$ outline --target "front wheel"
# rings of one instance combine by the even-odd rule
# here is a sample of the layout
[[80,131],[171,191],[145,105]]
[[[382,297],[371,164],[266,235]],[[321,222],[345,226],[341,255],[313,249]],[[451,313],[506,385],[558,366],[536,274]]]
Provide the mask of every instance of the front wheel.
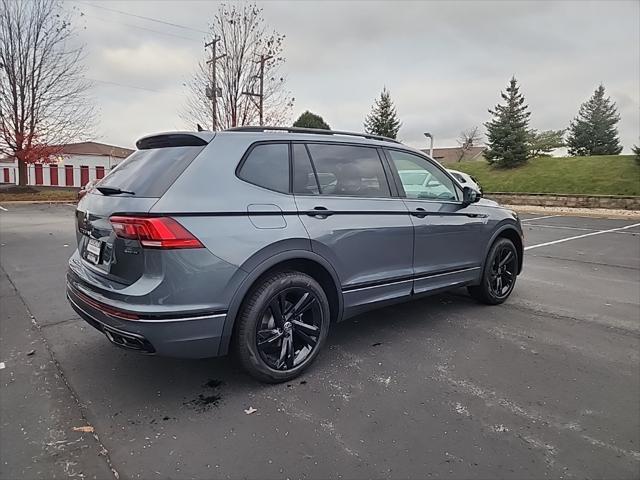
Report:
[[511,294],[515,285],[518,268],[518,252],[512,241],[506,238],[500,238],[495,241],[490,250],[486,260],[482,279],[480,285],[468,287],[468,291],[474,298],[483,303],[491,305],[495,305],[503,303]]
[[298,272],[279,272],[265,278],[246,298],[238,321],[236,340],[236,345],[240,360],[246,371],[259,380],[271,383],[284,382],[296,377],[312,363],[326,340],[330,321],[330,309],[327,297],[321,286],[311,276]]

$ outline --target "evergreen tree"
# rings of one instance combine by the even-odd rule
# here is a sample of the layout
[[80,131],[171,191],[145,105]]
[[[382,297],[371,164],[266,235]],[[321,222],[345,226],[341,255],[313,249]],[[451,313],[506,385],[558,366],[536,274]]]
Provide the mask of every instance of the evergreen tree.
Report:
[[330,126],[324,121],[322,117],[311,112],[307,110],[303,113],[300,116],[293,124],[293,127],[312,128],[330,130]]
[[529,141],[530,157],[533,158],[541,156],[549,156],[553,150],[566,146],[563,137],[566,130],[552,130],[538,131],[534,129],[529,131]]
[[490,164],[503,168],[510,168],[524,164],[530,158],[529,142],[530,134],[528,128],[530,113],[524,97],[519,91],[516,78],[513,76],[505,92],[501,92],[501,97],[506,102],[503,106],[499,104],[493,109],[488,109],[494,118],[485,124],[487,129],[488,149],[485,153],[485,157]]
[[379,99],[376,99],[370,113],[366,118],[364,124],[364,128],[366,133],[384,136],[395,140],[402,123],[398,120],[396,110],[390,96],[390,92],[385,87],[381,93]]
[[639,166],[640,164],[640,146],[634,145],[632,149],[633,154],[634,152],[636,162]]
[[570,124],[567,142],[569,154],[577,156],[604,155],[618,155],[622,150],[618,136],[616,125],[620,119],[615,103],[609,97],[605,97],[605,86],[600,85],[589,100],[582,104],[576,117]]

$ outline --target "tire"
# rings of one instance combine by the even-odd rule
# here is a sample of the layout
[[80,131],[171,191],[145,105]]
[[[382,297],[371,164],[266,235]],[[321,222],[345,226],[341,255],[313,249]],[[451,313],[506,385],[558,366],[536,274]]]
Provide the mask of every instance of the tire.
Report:
[[[474,286],[469,286],[468,290],[471,296],[480,302],[489,305],[495,305],[503,303],[511,294],[516,282],[517,272],[519,261],[518,251],[512,241],[506,238],[498,238],[491,247],[487,256],[480,285]],[[510,283],[506,285],[507,278]]]
[[251,376],[263,382],[272,383],[286,382],[298,376],[314,361],[325,342],[330,325],[330,307],[326,294],[318,282],[308,275],[293,271],[285,271],[272,274],[264,278],[249,293],[244,301],[237,322],[235,340],[236,352],[243,367]]

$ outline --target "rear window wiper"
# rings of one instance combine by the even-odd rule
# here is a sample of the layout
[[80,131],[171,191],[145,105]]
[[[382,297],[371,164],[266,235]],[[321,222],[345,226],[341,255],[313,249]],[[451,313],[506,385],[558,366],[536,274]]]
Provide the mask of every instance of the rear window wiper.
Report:
[[123,190],[122,189],[103,186],[99,186],[95,188],[99,191],[104,195],[126,194],[135,195],[135,192],[131,191]]

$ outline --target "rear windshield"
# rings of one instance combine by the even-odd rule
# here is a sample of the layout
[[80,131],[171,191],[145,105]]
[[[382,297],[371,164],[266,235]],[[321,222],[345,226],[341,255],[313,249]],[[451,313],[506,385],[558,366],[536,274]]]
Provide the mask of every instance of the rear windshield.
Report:
[[136,151],[109,173],[98,185],[102,187],[109,187],[134,192],[136,197],[161,197],[199,153],[203,150],[204,146],[170,147],[140,150]]

